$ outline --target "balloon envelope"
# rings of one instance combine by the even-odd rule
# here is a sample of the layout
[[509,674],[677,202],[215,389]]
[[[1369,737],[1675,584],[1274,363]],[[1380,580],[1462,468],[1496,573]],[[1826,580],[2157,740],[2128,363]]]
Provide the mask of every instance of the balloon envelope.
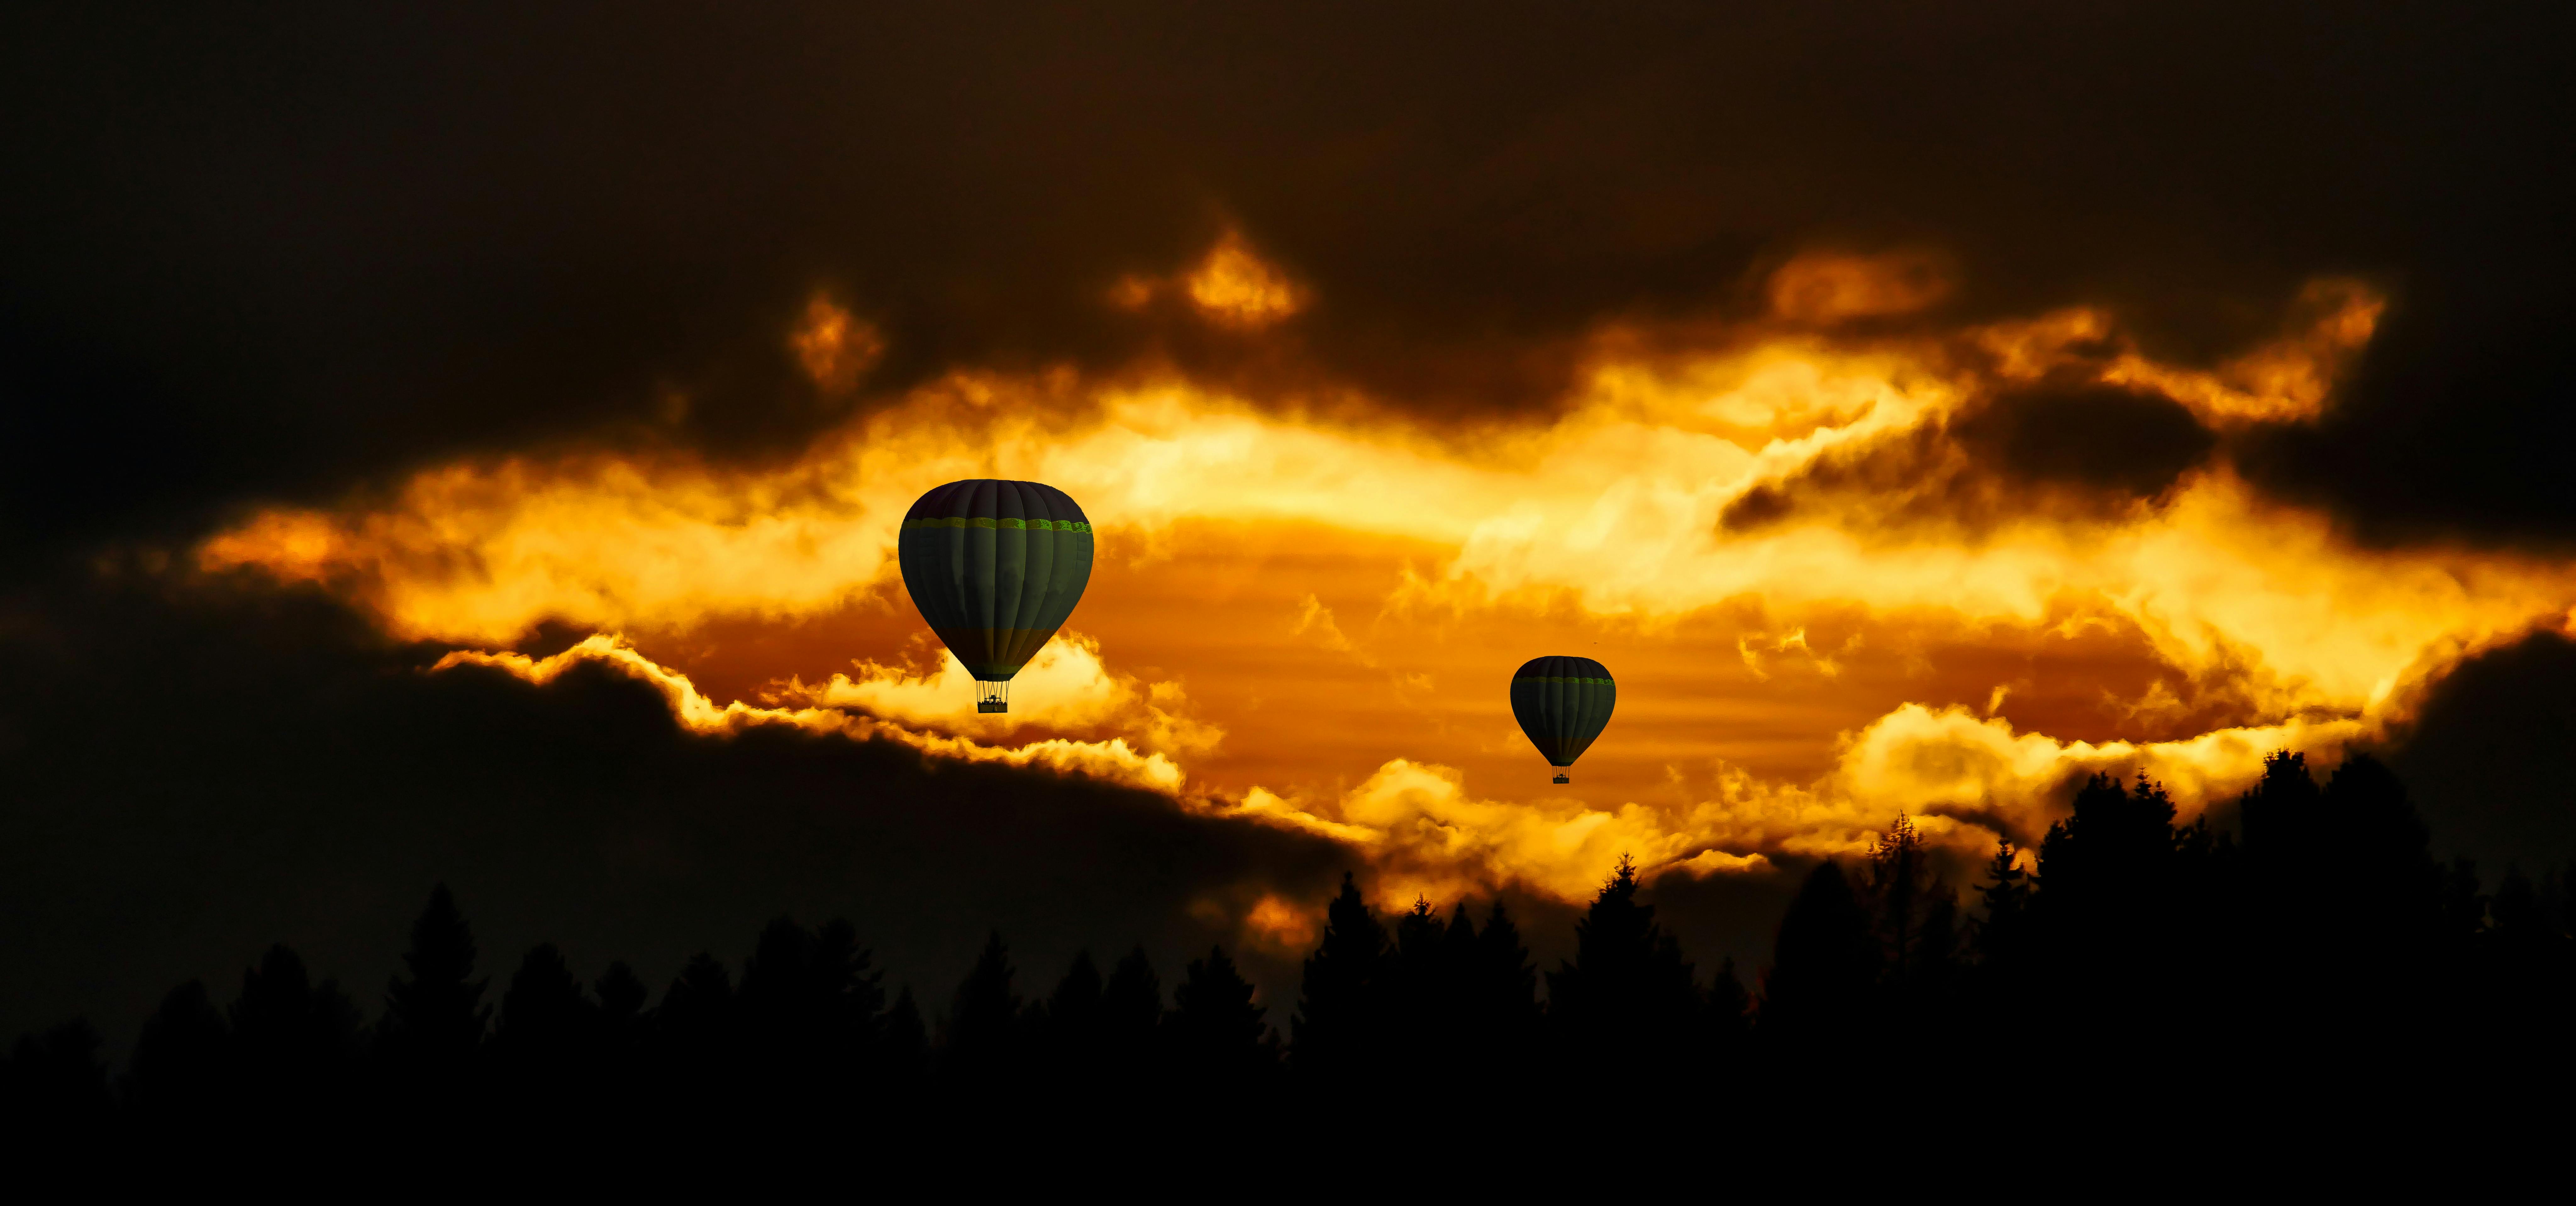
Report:
[[1615,705],[1616,687],[1607,668],[1588,657],[1546,656],[1530,660],[1518,669],[1511,683],[1511,701],[1515,717],[1536,748],[1556,767],[1570,767],[1605,728]]
[[1034,482],[974,478],[938,486],[919,498],[908,513],[899,532],[898,558],[907,590],[927,624],[980,683],[1006,684],[1066,621],[1087,584],[1094,557],[1094,536],[1086,516],[1070,497],[1055,488]]

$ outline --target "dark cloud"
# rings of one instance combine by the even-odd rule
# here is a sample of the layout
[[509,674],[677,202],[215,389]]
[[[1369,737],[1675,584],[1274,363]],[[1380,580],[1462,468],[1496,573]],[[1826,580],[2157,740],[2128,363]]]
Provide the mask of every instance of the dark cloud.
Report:
[[[999,15],[897,6],[453,6],[408,10],[289,4],[215,10],[16,4],[0,23],[0,138],[13,178],[0,195],[0,502],[15,563],[121,534],[192,530],[245,495],[326,495],[420,459],[567,439],[677,439],[744,456],[784,447],[841,412],[794,380],[779,342],[812,289],[829,287],[890,336],[878,390],[958,364],[1115,366],[1162,354],[1213,373],[1352,382],[1431,412],[1544,404],[1563,383],[1581,334],[1604,320],[1749,311],[1762,265],[1801,245],[1935,247],[1967,271],[1948,320],[2082,301],[2112,306],[2157,356],[2210,360],[2263,335],[2302,278],[2354,272],[2397,288],[2389,329],[2343,417],[2277,448],[2262,480],[2339,506],[2377,528],[2549,535],[2565,528],[2565,493],[2542,486],[2570,271],[2567,93],[2543,6],[2390,6],[2329,14],[2291,7],[1829,4],[1553,6],[1027,6]],[[1230,224],[1315,292],[1275,352],[1100,303],[1122,273],[1177,271]]]
[[2576,641],[2545,631],[2470,659],[2432,688],[2411,731],[2389,761],[2407,782],[2432,830],[2436,851],[2476,857],[2490,884],[2510,861],[2535,878],[2576,858]]
[[[1235,910],[1264,891],[1317,900],[1350,861],[1329,842],[1184,814],[1162,797],[1073,778],[927,759],[906,747],[765,729],[717,739],[682,732],[658,693],[610,671],[574,670],[543,689],[492,670],[422,671],[434,651],[386,644],[347,612],[311,596],[247,596],[216,603],[175,602],[147,583],[11,608],[0,644],[0,910],[0,1034],[86,1012],[112,1035],[136,1024],[160,992],[193,975],[225,988],[268,942],[287,941],[372,1003],[431,884],[450,882],[478,927],[488,967],[504,971],[534,941],[557,940],[592,972],[622,957],[659,982],[701,948],[735,961],[769,916],[850,917],[896,975],[941,1001],[992,926],[1014,941],[1025,975],[1046,980],[1084,943],[1105,954],[1143,941],[1172,972],[1184,954],[1238,939],[1227,916],[1193,915],[1202,899]],[[1251,969],[1282,1002],[1293,992],[1294,962],[1252,952]]]
[[1952,434],[1980,460],[2018,478],[2037,483],[2082,487],[2132,499],[2150,499],[2170,488],[2185,471],[2203,462],[2218,441],[2184,406],[2158,394],[2099,386],[2020,390],[2000,395],[1953,426]]
[[2501,298],[2462,298],[2445,307],[2423,298],[2409,299],[2364,358],[2354,386],[2320,424],[2262,431],[2240,459],[2254,481],[2280,496],[2333,509],[2363,539],[2377,543],[2443,542],[2518,545],[2562,554],[2576,542],[2576,488],[2571,488],[2567,450],[2576,439],[2576,389],[2570,388],[2576,294],[2572,281],[2545,295],[2514,291]]
[[1785,480],[1759,485],[1728,506],[1720,522],[1731,530],[1753,530],[1818,506],[1857,527],[1934,525],[1980,530],[2034,513],[2117,515],[2151,504],[2220,448],[2220,439],[2178,402],[2153,392],[2089,384],[2057,384],[2005,390],[1973,402],[1953,418],[1847,448],[1829,449]]

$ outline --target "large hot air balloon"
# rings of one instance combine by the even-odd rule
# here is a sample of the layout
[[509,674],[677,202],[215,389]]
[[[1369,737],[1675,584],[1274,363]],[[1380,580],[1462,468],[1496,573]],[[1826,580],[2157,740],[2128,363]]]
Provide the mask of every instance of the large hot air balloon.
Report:
[[[1512,680],[1510,694],[1513,711],[1526,735],[1554,767],[1569,768],[1604,730],[1615,706],[1616,686],[1607,668],[1593,659],[1569,656],[1542,656],[1521,665]],[[1561,772],[1553,781],[1565,785],[1570,778]]]
[[898,554],[906,589],[926,623],[977,680],[978,712],[1006,713],[1009,681],[1065,622],[1086,587],[1094,556],[1094,537],[1088,519],[1070,497],[1055,488],[1034,482],[974,478],[935,487],[914,503],[900,528]]

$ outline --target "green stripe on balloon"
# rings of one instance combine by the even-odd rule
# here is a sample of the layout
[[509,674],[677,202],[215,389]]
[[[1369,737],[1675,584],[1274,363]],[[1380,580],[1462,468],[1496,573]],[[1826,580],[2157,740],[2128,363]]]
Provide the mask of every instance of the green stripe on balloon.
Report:
[[902,523],[900,530],[949,529],[977,528],[991,530],[1047,530],[1068,532],[1091,533],[1093,528],[1085,521],[1027,520],[1016,518],[966,517],[911,518]]

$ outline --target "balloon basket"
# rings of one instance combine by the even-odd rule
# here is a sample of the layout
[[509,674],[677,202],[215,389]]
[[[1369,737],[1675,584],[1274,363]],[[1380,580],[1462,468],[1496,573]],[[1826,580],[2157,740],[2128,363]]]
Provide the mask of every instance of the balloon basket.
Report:
[[980,714],[995,714],[1008,713],[1008,682],[979,682],[977,686],[977,709]]
[[1559,774],[1553,778],[1553,783],[1562,785],[1570,783],[1570,779],[1567,775]]

